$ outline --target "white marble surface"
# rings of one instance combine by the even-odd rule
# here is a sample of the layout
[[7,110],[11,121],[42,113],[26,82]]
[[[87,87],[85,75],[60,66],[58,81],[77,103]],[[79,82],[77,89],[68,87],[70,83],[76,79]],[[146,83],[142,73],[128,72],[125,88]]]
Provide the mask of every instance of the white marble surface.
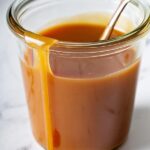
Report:
[[[24,96],[23,87],[21,76],[20,69],[16,53],[17,47],[16,41],[15,39],[7,28],[5,18],[6,10],[12,0],[0,0],[0,150],[41,150],[36,145],[33,137],[32,136],[26,105]],[[119,150],[150,150],[150,89],[150,46],[147,47],[143,56],[143,59],[138,87],[135,108],[131,128],[127,142]]]

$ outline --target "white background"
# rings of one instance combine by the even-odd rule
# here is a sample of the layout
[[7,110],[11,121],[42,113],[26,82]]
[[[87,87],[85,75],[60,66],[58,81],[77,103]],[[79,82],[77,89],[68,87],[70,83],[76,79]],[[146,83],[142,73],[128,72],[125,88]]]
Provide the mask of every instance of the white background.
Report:
[[[29,122],[24,93],[19,63],[17,57],[16,50],[18,49],[16,39],[7,28],[6,19],[6,11],[12,1],[13,0],[0,0],[0,150],[40,150],[40,148],[37,148],[32,135]],[[131,128],[127,142],[119,150],[150,150],[150,46],[148,46],[148,40],[147,45],[144,52],[139,81],[133,118]]]

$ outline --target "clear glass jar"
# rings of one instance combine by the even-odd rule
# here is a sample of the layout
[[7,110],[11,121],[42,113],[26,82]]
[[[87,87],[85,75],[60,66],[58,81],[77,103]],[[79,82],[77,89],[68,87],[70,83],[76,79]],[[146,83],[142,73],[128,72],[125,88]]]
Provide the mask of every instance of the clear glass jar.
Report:
[[[149,9],[143,1],[134,0],[127,6],[115,28],[126,33],[119,37],[104,41],[84,43],[75,43],[58,41],[51,46],[47,43],[52,40],[36,34],[42,29],[59,23],[73,17],[73,22],[78,22],[79,20],[83,22],[97,23],[106,25],[120,1],[108,0],[103,0],[99,1],[95,0],[35,0],[16,0],[11,6],[8,12],[7,18],[9,27],[14,33],[18,39],[20,52],[19,55],[23,74],[27,100],[31,121],[34,136],[38,143],[47,150],[110,150],[115,148],[122,144],[127,137],[130,125],[136,89],[137,79],[138,73],[144,42],[143,38],[149,30],[150,24],[149,25],[150,14]],[[27,37],[28,33],[33,36],[28,38],[34,43],[28,44]],[[44,40],[44,45],[50,46],[47,48],[39,46]],[[84,14],[80,20],[79,15]],[[96,13],[99,13],[99,17],[97,17]],[[44,68],[44,63],[46,63]]]

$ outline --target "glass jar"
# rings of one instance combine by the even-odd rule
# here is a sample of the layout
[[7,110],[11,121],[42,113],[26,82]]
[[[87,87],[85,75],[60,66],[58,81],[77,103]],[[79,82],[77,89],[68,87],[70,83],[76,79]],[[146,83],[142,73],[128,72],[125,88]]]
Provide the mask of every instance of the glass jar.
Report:
[[14,33],[18,39],[19,45],[19,55],[24,81],[27,101],[32,127],[35,138],[42,147],[48,150],[111,150],[121,145],[126,140],[130,126],[135,96],[138,73],[144,42],[143,38],[149,30],[150,24],[149,25],[150,14],[149,9],[143,1],[134,0],[130,2],[120,18],[115,28],[125,33],[124,35],[108,40],[84,43],[67,42],[51,39],[38,34],[40,30],[62,22],[67,22],[68,18],[73,18],[72,23],[80,22],[89,23],[95,23],[103,25],[107,25],[111,15],[115,10],[120,1],[108,0],[103,0],[99,1],[95,0],[35,0],[18,0],[13,3],[8,11],[7,19],[9,27]]

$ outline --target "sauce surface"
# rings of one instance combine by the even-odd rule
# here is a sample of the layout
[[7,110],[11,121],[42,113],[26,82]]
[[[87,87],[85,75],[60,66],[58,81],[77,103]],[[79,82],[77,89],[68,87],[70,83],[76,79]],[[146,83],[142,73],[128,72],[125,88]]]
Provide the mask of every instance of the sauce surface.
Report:
[[[102,34],[105,28],[105,26],[101,26],[96,24],[92,24],[80,23],[82,24],[78,23],[80,24],[67,24],[57,25],[55,26],[42,31],[41,34],[45,36],[53,38],[61,41],[74,42],[97,42],[99,41]],[[119,30],[114,30],[112,34],[111,38],[113,38],[117,36],[124,34],[118,31]]]
[[[139,65],[139,60],[135,61],[135,50],[130,48],[123,52],[105,57],[98,56],[91,58],[84,57],[86,58],[79,57],[71,58],[64,56],[57,55],[52,52],[48,54],[49,61],[48,62],[49,67],[52,68],[53,76],[48,69],[46,75],[48,88],[49,100],[51,104],[49,108],[52,118],[53,150],[111,150],[121,144],[126,138],[129,128],[133,106]],[[46,133],[44,122],[43,107],[42,84],[40,70],[36,64],[38,60],[36,52],[28,49],[24,56],[24,61],[21,61],[28,104],[33,131],[35,138],[42,146],[46,147],[45,133]],[[63,41],[78,42],[93,42],[98,41],[100,36],[104,30],[103,26],[95,24],[83,24],[77,23],[75,24],[60,24],[42,31],[40,34]],[[113,38],[124,33],[115,30],[112,35]]]

